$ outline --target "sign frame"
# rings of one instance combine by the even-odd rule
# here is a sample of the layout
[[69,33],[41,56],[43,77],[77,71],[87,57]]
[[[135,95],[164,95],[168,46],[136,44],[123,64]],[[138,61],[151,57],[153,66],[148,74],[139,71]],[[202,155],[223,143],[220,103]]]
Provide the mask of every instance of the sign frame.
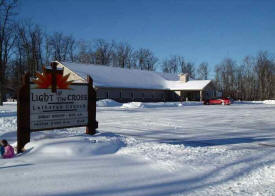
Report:
[[[98,128],[98,123],[96,120],[96,92],[93,86],[93,81],[91,77],[87,75],[87,83],[73,83],[69,85],[88,85],[88,104],[87,108],[88,112],[88,118],[87,125],[56,127],[36,129],[31,129],[30,126],[30,85],[35,83],[30,81],[30,74],[28,71],[23,77],[23,85],[18,89],[17,102],[17,153],[21,153],[25,151],[24,147],[30,140],[31,132],[34,132],[47,130],[60,129],[64,128],[81,127],[86,126],[86,134],[92,135],[96,133],[96,129]],[[57,88],[56,83],[56,74],[57,74],[56,70],[57,62],[52,62],[51,64],[53,72],[52,75],[52,93],[56,93]]]

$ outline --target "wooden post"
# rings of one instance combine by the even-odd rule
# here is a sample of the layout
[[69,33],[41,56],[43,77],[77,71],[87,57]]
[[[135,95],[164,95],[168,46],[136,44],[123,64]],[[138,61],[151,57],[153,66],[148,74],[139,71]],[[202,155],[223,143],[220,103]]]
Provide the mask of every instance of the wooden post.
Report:
[[56,91],[57,82],[56,78],[57,70],[57,63],[56,62],[52,62],[51,64],[52,68],[52,73],[51,71],[52,79],[52,92],[55,93]]
[[88,86],[88,126],[86,128],[86,134],[88,134],[92,135],[96,133],[96,130],[94,129],[98,128],[98,122],[96,120],[96,92],[94,88],[93,87],[93,81],[91,77],[89,76],[87,76]]
[[[2,99],[3,95],[2,92],[3,94],[2,85],[3,87],[2,81],[0,81],[0,106],[3,106],[3,97]],[[0,72],[1,74],[1,70]],[[1,77],[0,79],[1,80]]]
[[29,72],[24,75],[23,80],[23,86],[18,90],[17,101],[17,153],[20,153],[24,151],[24,145],[30,141],[30,74]]
[[200,102],[204,101],[203,100],[203,91],[200,91]]
[[183,91],[180,91],[180,102],[183,102]]

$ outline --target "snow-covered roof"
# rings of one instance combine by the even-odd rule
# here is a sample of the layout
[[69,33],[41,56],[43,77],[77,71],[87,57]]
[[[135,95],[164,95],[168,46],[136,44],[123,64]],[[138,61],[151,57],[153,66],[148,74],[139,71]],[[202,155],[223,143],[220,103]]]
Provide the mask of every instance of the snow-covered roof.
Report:
[[210,80],[191,80],[189,81],[185,83],[184,83],[180,81],[170,81],[166,82],[168,83],[168,88],[171,90],[202,90],[212,81]]
[[61,62],[61,64],[85,80],[88,74],[93,78],[94,86],[99,87],[104,87],[127,88],[152,89],[182,90],[201,90],[212,81],[209,80],[192,80],[185,83],[179,81],[179,76],[174,74],[167,74],[151,71],[140,70],[132,69],[126,69],[114,67],[100,65],[86,64],[75,63],[65,62]]

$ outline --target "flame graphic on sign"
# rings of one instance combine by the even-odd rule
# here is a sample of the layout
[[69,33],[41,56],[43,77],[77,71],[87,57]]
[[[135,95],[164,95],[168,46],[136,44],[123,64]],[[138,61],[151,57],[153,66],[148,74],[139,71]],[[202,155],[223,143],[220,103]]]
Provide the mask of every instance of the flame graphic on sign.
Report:
[[[44,69],[42,74],[38,73],[36,73],[36,75],[38,79],[33,81],[37,86],[36,88],[43,89],[47,89],[52,88],[52,73],[46,73],[46,70]],[[56,85],[57,89],[69,89],[69,86],[74,82],[72,81],[67,81],[70,75],[71,74],[68,74],[64,76],[61,74],[56,74]]]

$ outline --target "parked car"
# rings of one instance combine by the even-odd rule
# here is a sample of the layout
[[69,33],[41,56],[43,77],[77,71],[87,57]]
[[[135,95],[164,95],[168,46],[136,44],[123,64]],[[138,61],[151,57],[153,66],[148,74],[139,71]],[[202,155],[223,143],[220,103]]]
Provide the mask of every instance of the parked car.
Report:
[[217,105],[215,104],[230,105],[231,103],[231,102],[230,98],[214,98],[206,100],[204,102],[205,105]]

